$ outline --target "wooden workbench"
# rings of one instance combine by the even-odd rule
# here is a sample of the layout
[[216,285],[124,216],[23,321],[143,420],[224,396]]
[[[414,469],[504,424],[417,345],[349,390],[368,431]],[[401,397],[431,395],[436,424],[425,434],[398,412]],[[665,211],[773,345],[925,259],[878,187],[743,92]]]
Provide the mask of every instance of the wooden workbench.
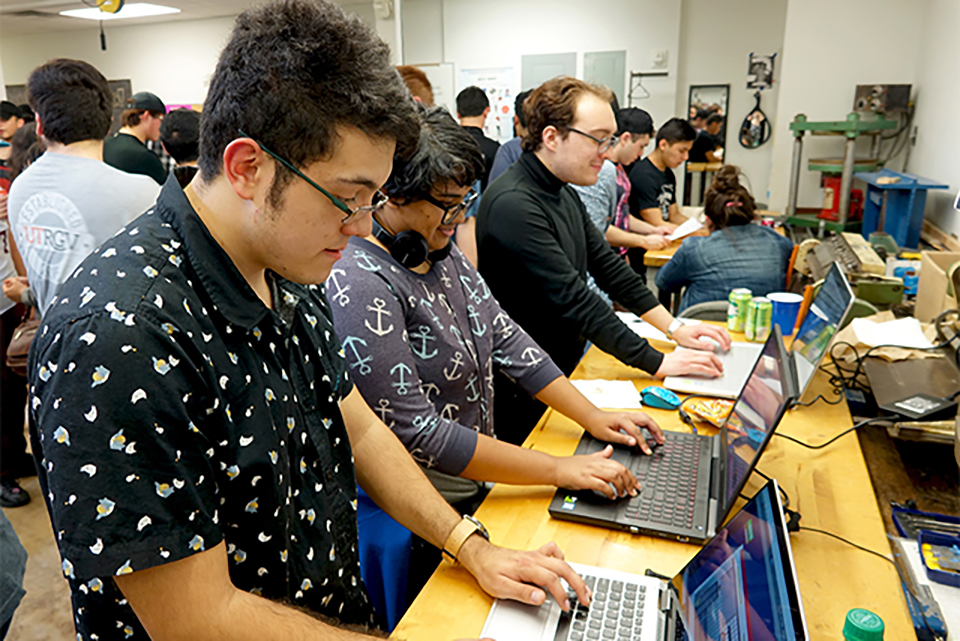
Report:
[[[680,247],[684,239],[680,239],[672,242],[669,246],[661,250],[650,250],[645,253],[644,258],[644,265],[651,267],[661,267],[668,262]],[[681,213],[688,217],[697,216],[703,211],[703,207],[681,207]],[[765,210],[756,212],[758,218],[771,217],[779,217],[779,212],[767,211]],[[783,234],[783,227],[776,228],[779,233]]]
[[[489,528],[493,543],[519,549],[533,549],[555,540],[570,561],[642,574],[647,567],[668,576],[678,572],[697,550],[697,546],[549,518],[547,510],[555,488],[496,485],[475,515]],[[856,436],[851,434],[822,450],[810,450],[774,436],[758,465],[758,470],[775,477],[790,497],[791,507],[803,514],[801,524],[838,534],[868,548],[889,555],[889,548],[869,477]],[[802,531],[791,535],[803,603],[812,640],[839,640],[846,612],[853,607],[867,608],[879,614],[886,623],[886,639],[901,641],[915,638],[894,566],[825,535]],[[478,637],[492,602],[467,571],[442,563],[395,630],[393,638],[411,641],[434,641]],[[852,425],[845,404],[833,406],[820,403],[788,412],[777,430],[808,442],[820,443]],[[523,446],[558,455],[572,455],[583,429],[549,409]],[[640,390],[654,381],[592,346],[572,378],[632,379]],[[647,412],[666,430],[687,431],[675,412],[651,409]],[[763,479],[753,474],[743,492],[750,496],[763,485]],[[826,390],[828,385],[822,372],[812,386],[814,394]]]

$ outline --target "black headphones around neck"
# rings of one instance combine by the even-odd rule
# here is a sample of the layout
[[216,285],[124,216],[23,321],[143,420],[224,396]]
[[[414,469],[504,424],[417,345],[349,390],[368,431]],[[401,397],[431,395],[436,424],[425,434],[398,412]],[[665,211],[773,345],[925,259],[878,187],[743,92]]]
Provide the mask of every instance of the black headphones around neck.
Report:
[[374,214],[372,218],[374,237],[386,246],[393,258],[406,268],[411,269],[419,266],[428,260],[435,263],[448,257],[452,249],[453,243],[452,239],[444,248],[431,252],[427,241],[419,232],[412,230],[403,231],[398,234],[393,234],[382,225]]

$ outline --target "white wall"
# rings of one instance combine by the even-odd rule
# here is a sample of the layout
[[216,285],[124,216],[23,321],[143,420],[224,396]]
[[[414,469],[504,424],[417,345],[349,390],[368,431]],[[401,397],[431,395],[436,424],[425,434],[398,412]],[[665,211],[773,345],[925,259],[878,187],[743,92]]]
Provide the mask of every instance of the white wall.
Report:
[[922,31],[922,39],[915,84],[916,106],[914,124],[917,128],[916,146],[911,150],[908,171],[950,185],[950,190],[928,190],[926,217],[943,230],[960,236],[960,213],[953,207],[960,184],[960,129],[957,125],[957,116],[960,105],[960,59],[960,3],[955,0],[929,0]]
[[[649,111],[657,123],[675,115],[680,13],[680,3],[675,0],[514,0],[488,0],[482,3],[471,0],[404,0],[404,62],[409,64],[447,62],[455,63],[455,81],[459,85],[460,69],[499,67],[514,67],[516,91],[528,88],[521,86],[521,56],[527,54],[577,52],[577,74],[581,76],[584,52],[625,50],[627,54],[627,71],[652,71],[653,50],[666,49],[669,56],[668,77],[643,79],[653,97],[633,104]],[[437,12],[442,12],[442,32],[437,29]]]
[[781,57],[788,0],[725,0],[722,4],[712,0],[682,0],[676,105],[681,113],[687,105],[690,85],[730,84],[725,162],[739,166],[747,177],[752,193],[759,202],[767,202],[773,143],[769,142],[756,149],[745,149],[736,141],[741,122],[755,105],[754,90],[745,89],[749,54],[778,54],[775,60],[775,81],[773,87],[762,92],[761,107],[773,123],[777,115]]
[[[115,26],[106,22],[107,51],[101,51],[98,28],[53,32],[45,35],[5,36],[0,40],[0,77],[9,85],[24,84],[32,70],[50,59],[64,57],[84,60],[94,65],[110,80],[130,79],[133,91],[151,91],[170,104],[194,104],[203,102],[220,52],[229,37],[235,16],[131,26]],[[372,5],[351,5],[346,8],[375,28]],[[396,22],[390,19],[384,29],[386,36],[394,32]]]
[[202,103],[219,54],[228,37],[234,21],[233,16],[212,19],[120,27],[106,25],[107,51],[101,51],[98,29],[55,32],[45,35],[5,36],[0,44],[4,80],[9,84],[24,84],[33,69],[51,59],[62,57],[86,60],[99,69],[109,80],[131,79],[133,91],[150,91],[161,97],[168,104],[185,104]]
[[[782,57],[778,58],[781,81],[773,139],[772,168],[770,182],[770,207],[781,212],[786,205],[793,139],[788,125],[797,113],[805,113],[810,121],[843,120],[852,109],[855,86],[859,84],[915,84],[921,42],[929,36],[922,29],[928,0],[789,0]],[[806,158],[843,157],[843,143],[841,138],[808,136],[804,140],[804,160],[801,172],[799,207],[821,207],[822,193],[819,187],[820,174],[806,170]],[[956,75],[943,81],[957,84]]]

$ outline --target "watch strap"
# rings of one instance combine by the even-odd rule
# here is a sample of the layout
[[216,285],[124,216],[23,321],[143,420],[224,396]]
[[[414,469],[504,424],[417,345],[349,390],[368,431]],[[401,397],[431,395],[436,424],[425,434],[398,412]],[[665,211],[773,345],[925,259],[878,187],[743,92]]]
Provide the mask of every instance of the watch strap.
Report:
[[668,327],[667,331],[665,333],[668,339],[672,339],[673,334],[680,328],[684,325],[679,319],[674,318]]
[[475,533],[479,533],[485,538],[489,538],[482,525],[475,519],[465,515],[452,531],[443,545],[442,552],[445,558],[455,564],[459,563],[459,554],[463,545],[470,536]]

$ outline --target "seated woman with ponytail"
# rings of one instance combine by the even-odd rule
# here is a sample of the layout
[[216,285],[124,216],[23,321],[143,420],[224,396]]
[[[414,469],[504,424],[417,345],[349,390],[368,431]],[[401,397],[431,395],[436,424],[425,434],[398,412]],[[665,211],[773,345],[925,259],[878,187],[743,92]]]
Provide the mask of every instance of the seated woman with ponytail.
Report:
[[754,199],[739,181],[740,168],[726,164],[720,170],[706,193],[704,202],[709,236],[687,238],[671,259],[658,271],[655,281],[658,289],[675,291],[686,288],[681,301],[680,312],[695,304],[726,299],[733,288],[749,288],[756,297],[784,289],[786,271],[793,246],[793,242],[769,228],[753,224],[756,210]]

